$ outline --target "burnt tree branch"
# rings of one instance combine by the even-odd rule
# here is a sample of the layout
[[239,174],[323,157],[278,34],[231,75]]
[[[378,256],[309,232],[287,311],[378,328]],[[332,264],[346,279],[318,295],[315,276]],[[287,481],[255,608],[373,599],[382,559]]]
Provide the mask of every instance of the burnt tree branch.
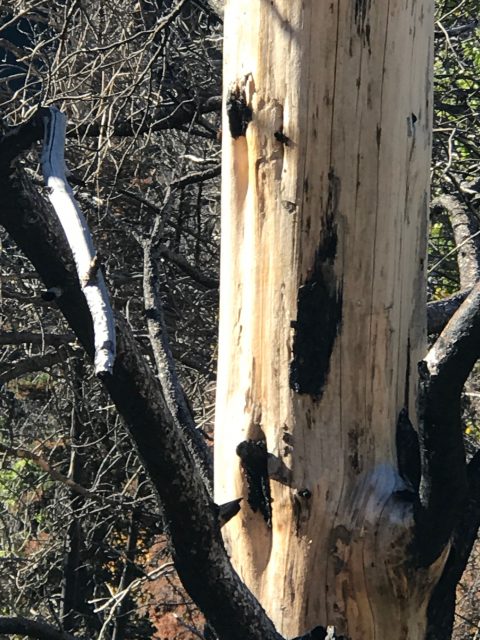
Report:
[[24,343],[27,343],[39,346],[46,345],[50,345],[56,347],[67,344],[74,343],[76,339],[73,333],[60,334],[48,333],[38,333],[26,331],[0,331],[0,345],[16,345]]
[[73,633],[80,613],[91,606],[83,601],[83,596],[88,593],[87,588],[88,581],[86,568],[83,564],[82,557],[85,547],[82,529],[80,511],[85,505],[87,494],[78,492],[78,487],[82,487],[86,479],[85,474],[87,455],[86,450],[81,446],[84,421],[82,413],[83,399],[83,381],[84,373],[83,358],[79,357],[73,359],[72,368],[72,383],[74,391],[74,402],[71,415],[70,434],[72,445],[70,453],[69,480],[76,484],[70,489],[69,502],[71,513],[67,528],[67,541],[63,563],[63,568],[61,616],[63,628],[68,632]]
[[79,640],[80,636],[74,636],[68,633],[61,631],[49,624],[39,620],[33,620],[22,617],[0,617],[0,634],[5,635],[12,635],[25,636],[42,640]]
[[184,257],[163,245],[158,248],[159,255],[176,265],[179,269],[203,287],[210,290],[217,290],[219,287],[219,283],[218,279],[203,273],[198,269],[190,264]]
[[422,476],[418,500],[415,511],[416,529],[416,541],[419,565],[429,565],[437,558],[449,540],[465,505],[468,488],[461,416],[461,393],[466,380],[480,354],[480,284],[477,284],[446,326],[429,352],[425,361],[420,364],[420,412],[422,463]]
[[468,493],[465,507],[458,523],[453,532],[451,547],[447,561],[439,581],[430,600],[427,613],[428,621],[426,640],[450,640],[453,629],[457,586],[466,567],[480,527],[480,451],[478,451],[467,466]]
[[457,292],[443,299],[430,302],[427,305],[427,324],[428,334],[439,334],[447,324],[453,315],[461,305],[471,291],[471,286],[466,290]]
[[0,385],[4,384],[9,381],[23,376],[27,374],[44,370],[62,362],[64,362],[66,353],[65,351],[66,347],[65,346],[62,350],[40,355],[30,356],[10,366],[5,364],[0,365]]
[[172,181],[170,185],[170,189],[180,189],[193,184],[198,184],[217,177],[221,175],[221,165],[219,164],[202,171],[191,172],[183,176]]
[[[221,96],[212,96],[204,101],[202,104],[198,104],[193,100],[188,100],[181,103],[158,107],[155,116],[151,121],[145,122],[143,119],[137,123],[125,121],[115,123],[111,130],[112,137],[131,137],[146,133],[178,128],[190,124],[196,114],[206,114],[221,111]],[[90,137],[98,137],[102,132],[102,125],[96,122],[79,125],[71,129],[67,135],[76,135]],[[209,137],[214,138],[214,134],[209,134]]]
[[210,493],[213,494],[213,465],[210,453],[201,432],[197,428],[191,412],[188,406],[185,394],[178,377],[173,356],[171,351],[160,292],[159,253],[158,249],[160,217],[157,216],[150,238],[144,243],[144,276],[143,280],[144,302],[148,331],[160,382],[166,403],[171,413],[184,437],[189,450],[199,469]]

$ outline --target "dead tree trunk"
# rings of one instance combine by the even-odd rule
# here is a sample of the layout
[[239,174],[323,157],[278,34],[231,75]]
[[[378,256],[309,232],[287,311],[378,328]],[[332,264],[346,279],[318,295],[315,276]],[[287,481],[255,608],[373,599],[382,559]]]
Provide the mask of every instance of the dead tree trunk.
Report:
[[[460,391],[480,352],[480,283],[474,284],[426,355],[425,350],[425,249],[430,139],[432,0],[399,0],[320,3],[314,0],[232,0],[227,4],[226,31],[222,281],[216,456],[216,506],[211,499],[202,463],[190,450],[188,429],[182,428],[159,383],[120,314],[116,317],[117,354],[112,371],[101,378],[127,425],[147,475],[160,498],[180,579],[221,640],[279,640],[314,630],[299,640],[332,638],[328,623],[353,640],[423,640],[428,619],[427,640],[447,639],[453,615],[454,590],[480,525],[480,452],[466,466],[460,416]],[[68,247],[50,211],[15,158],[43,134],[41,109],[29,122],[8,130],[0,143],[1,222],[32,263],[90,357],[96,353],[92,317],[75,274]],[[0,618],[1,633],[59,637],[56,629],[35,620]],[[244,496],[242,511],[228,525],[225,537],[238,572],[260,599],[282,636],[233,570],[223,544],[220,529],[237,496]],[[145,288],[152,318],[159,315]]]
[[431,143],[433,0],[330,2],[287,0],[232,0],[226,3],[224,77],[226,110],[223,129],[222,238],[220,335],[215,449],[216,501],[222,503],[236,495],[245,497],[242,513],[225,527],[225,538],[235,566],[285,637],[294,637],[319,624],[330,624],[354,640],[424,638],[428,600],[445,561],[448,537],[438,542],[428,561],[413,560],[414,512],[422,511],[418,497],[420,466],[412,423],[418,428],[417,364],[425,356],[425,271],[429,169]]

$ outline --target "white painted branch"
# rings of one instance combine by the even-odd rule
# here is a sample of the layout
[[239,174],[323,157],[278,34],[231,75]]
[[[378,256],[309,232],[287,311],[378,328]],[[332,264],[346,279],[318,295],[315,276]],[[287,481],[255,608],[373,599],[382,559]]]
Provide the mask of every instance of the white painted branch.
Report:
[[73,255],[79,279],[93,320],[95,348],[95,374],[111,373],[115,357],[115,324],[107,290],[100,267],[100,262],[86,221],[76,201],[72,190],[66,178],[66,168],[64,158],[64,147],[66,123],[66,116],[54,107],[49,107],[49,116],[44,117],[45,136],[41,161],[44,179],[49,189],[49,198],[56,212],[64,231]]

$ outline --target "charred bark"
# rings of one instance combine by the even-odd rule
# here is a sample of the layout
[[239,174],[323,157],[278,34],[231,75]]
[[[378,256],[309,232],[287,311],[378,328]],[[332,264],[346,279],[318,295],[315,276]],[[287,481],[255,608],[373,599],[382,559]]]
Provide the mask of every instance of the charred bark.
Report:
[[339,182],[332,171],[330,171],[326,226],[321,243],[316,253],[311,274],[299,289],[297,299],[297,319],[291,323],[294,330],[293,349],[293,357],[290,367],[290,387],[299,394],[309,394],[315,398],[321,397],[330,367],[330,359],[336,338],[340,328],[342,316],[342,291],[334,276],[334,266],[337,250],[337,230],[333,221],[338,206]]
[[453,315],[470,293],[471,288],[464,291],[457,292],[441,300],[436,300],[427,304],[427,328],[429,334],[439,334],[445,327]]
[[[86,580],[85,569],[82,565],[82,552],[84,547],[81,523],[78,513],[85,503],[85,497],[71,490],[69,499],[71,512],[71,519],[68,525],[66,543],[67,547],[64,560],[64,575],[62,587],[62,623],[65,630],[70,633],[74,632],[77,625],[76,617],[86,603],[84,599],[86,592]],[[81,486],[85,480],[83,471],[85,460],[80,447],[83,422],[81,416],[83,364],[81,358],[75,358],[74,363],[73,381],[74,397],[70,431],[72,447],[70,458],[69,478]]]
[[170,346],[160,293],[159,253],[158,236],[161,218],[157,217],[150,239],[144,243],[144,302],[149,336],[162,389],[166,403],[171,414],[175,419],[189,449],[190,454],[196,463],[208,490],[212,495],[213,489],[213,465],[211,456],[202,433],[197,429],[193,416],[188,405],[184,391],[179,380]]
[[54,627],[42,621],[30,620],[23,617],[0,617],[0,634],[9,635],[18,635],[30,637],[39,640],[81,640],[81,636],[75,636],[57,629]]
[[449,541],[467,501],[468,488],[460,405],[461,393],[466,380],[480,354],[480,285],[477,284],[440,335],[424,361],[420,363],[420,411],[422,466],[422,475],[418,502],[415,509],[417,562],[426,567],[435,560]]
[[454,530],[449,555],[441,577],[434,591],[428,607],[428,623],[426,640],[450,640],[452,635],[454,619],[456,598],[456,589],[466,567],[480,527],[480,452],[477,452],[467,466],[468,492],[466,503],[460,519]]

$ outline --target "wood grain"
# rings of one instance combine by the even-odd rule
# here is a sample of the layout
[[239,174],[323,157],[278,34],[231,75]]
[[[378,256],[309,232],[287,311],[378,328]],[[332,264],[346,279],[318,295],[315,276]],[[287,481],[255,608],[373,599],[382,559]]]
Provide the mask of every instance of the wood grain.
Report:
[[[433,0],[322,2],[315,0],[228,0],[225,10],[224,97],[243,94],[252,115],[244,134],[233,138],[223,126],[221,297],[215,452],[215,500],[220,504],[248,493],[235,447],[247,439],[266,441],[267,449],[287,471],[284,483],[271,479],[272,528],[243,501],[241,513],[225,527],[225,540],[237,571],[259,599],[283,636],[294,637],[319,624],[330,624],[353,639],[422,637],[428,597],[444,558],[423,573],[408,568],[408,550],[413,525],[411,505],[395,492],[404,488],[396,466],[395,429],[399,412],[405,408],[416,427],[417,363],[426,352],[425,269],[432,102]],[[292,376],[292,361],[304,377],[296,386]]]

